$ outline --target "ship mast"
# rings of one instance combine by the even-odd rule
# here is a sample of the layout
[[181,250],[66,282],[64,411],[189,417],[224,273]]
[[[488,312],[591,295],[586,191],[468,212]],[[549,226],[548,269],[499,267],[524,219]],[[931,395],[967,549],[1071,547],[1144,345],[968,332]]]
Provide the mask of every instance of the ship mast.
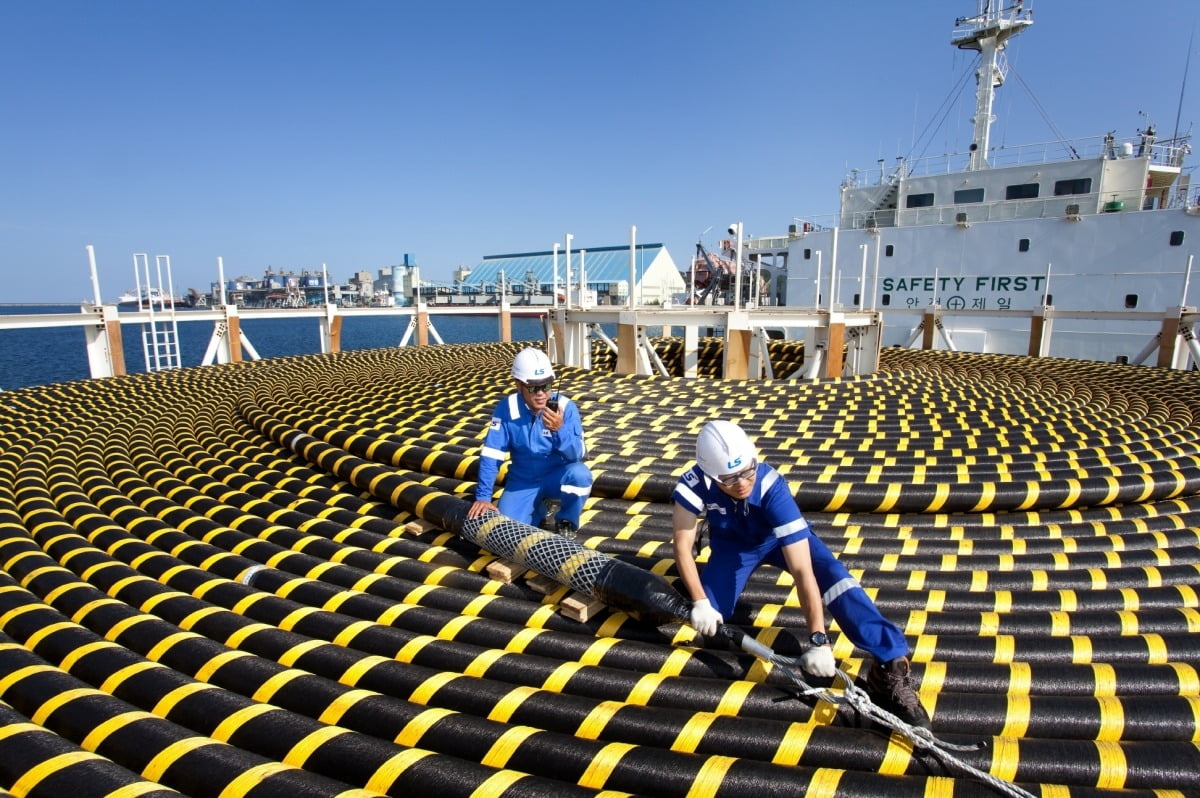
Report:
[[952,43],[959,48],[980,51],[980,62],[976,75],[977,85],[974,130],[968,170],[978,170],[988,168],[987,156],[990,138],[990,128],[994,119],[992,112],[995,88],[1002,85],[1007,73],[1007,62],[1003,52],[1009,39],[1033,23],[1031,10],[1023,8],[1023,0],[1018,0],[1008,8],[1002,8],[1003,0],[978,0],[978,14],[972,17],[958,18],[955,23],[956,29],[952,35]]

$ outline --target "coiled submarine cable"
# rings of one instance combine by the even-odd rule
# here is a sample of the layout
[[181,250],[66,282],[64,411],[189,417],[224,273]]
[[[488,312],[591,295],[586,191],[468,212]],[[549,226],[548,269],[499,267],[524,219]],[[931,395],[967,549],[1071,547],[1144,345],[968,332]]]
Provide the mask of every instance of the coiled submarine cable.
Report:
[[[494,553],[644,620],[662,624],[689,619],[691,605],[662,577],[584,548],[578,544],[490,511],[479,518],[466,518],[467,504],[457,498],[445,503],[427,494],[407,507],[422,516]],[[722,632],[748,653],[781,668],[808,695],[814,695],[835,704],[848,704],[861,714],[903,735],[919,748],[927,749],[946,762],[1008,794],[1020,798],[1034,798],[1031,794],[959,760],[952,752],[981,750],[982,744],[958,746],[940,741],[927,730],[913,727],[878,706],[842,672],[838,673],[846,686],[841,698],[827,689],[812,688],[795,673],[796,661],[781,656],[733,627],[722,625]],[[388,481],[371,472],[382,467],[348,455],[339,459],[334,468],[353,484],[374,493],[387,488]],[[300,452],[319,442],[307,433],[297,432],[292,436],[291,449]],[[406,504],[405,491],[392,490],[386,494]]]
[[[990,771],[1023,784],[1045,782],[1043,795],[1099,796],[1114,788],[1153,788],[1161,796],[1191,794],[1195,789],[1195,663],[1200,660],[1193,642],[1196,625],[1195,566],[1182,564],[1196,547],[1194,523],[1182,505],[1195,499],[1185,494],[1154,501],[1153,510],[1135,500],[1120,507],[1085,507],[1091,499],[1081,494],[1079,507],[1054,509],[1040,493],[1036,508],[1007,513],[917,514],[901,520],[901,514],[829,513],[821,522],[841,532],[847,562],[872,573],[871,586],[883,590],[915,648],[914,660],[927,700],[935,701],[938,734],[962,729],[964,741],[984,728],[998,737]],[[70,461],[75,460],[75,438],[56,438],[47,488],[63,517],[99,549],[117,556],[151,578],[162,578],[172,589],[192,590],[195,584],[176,578],[177,570],[164,571],[167,560],[109,535],[105,515],[154,546],[183,556],[218,577],[229,572],[233,558],[209,561],[195,557],[203,550],[159,527],[176,526],[188,535],[244,554],[276,556],[260,545],[218,530],[169,507],[173,503],[215,522],[328,562],[371,568],[366,559],[262,525],[251,516],[343,543],[351,540],[323,519],[333,520],[333,512],[347,511],[346,523],[358,512],[391,542],[378,553],[395,554],[401,543],[435,543],[450,537],[444,533],[410,533],[401,527],[412,515],[368,494],[330,472],[327,465],[341,455],[333,453],[316,462],[274,445],[274,438],[262,435],[236,412],[238,398],[247,394],[264,398],[268,393],[292,402],[286,411],[289,425],[306,416],[341,430],[360,428],[364,440],[375,438],[401,443],[407,438],[428,451],[451,451],[482,430],[479,419],[495,401],[481,394],[504,385],[504,379],[478,379],[467,394],[433,402],[427,399],[432,385],[460,384],[457,365],[447,366],[439,349],[430,356],[393,352],[341,358],[311,358],[289,362],[282,367],[235,367],[183,372],[148,379],[93,383],[11,397],[19,417],[0,420],[0,447],[15,456],[0,455],[5,471],[12,465],[45,469],[43,453],[28,461],[30,439],[44,438],[67,417],[89,432],[95,428],[97,444],[79,451],[89,459],[116,457],[125,445],[130,467],[111,472],[113,487],[103,488],[102,468],[93,463],[78,472],[99,512],[71,488]],[[856,414],[868,413],[873,396],[862,384],[822,383],[819,390],[802,385],[772,386],[764,382],[755,392],[733,382],[719,386],[738,396],[725,398],[701,386],[705,398],[696,405],[669,381],[579,378],[579,396],[587,396],[585,409],[603,449],[605,476],[619,493],[594,497],[584,512],[599,513],[585,523],[605,531],[611,517],[630,503],[618,496],[641,473],[665,474],[677,464],[679,435],[686,435],[689,423],[639,423],[631,405],[610,397],[626,390],[653,397],[651,415],[670,404],[673,414],[693,417],[711,413],[734,414],[772,443],[774,449],[801,483],[817,479],[821,469],[830,469],[827,479],[853,489],[858,480],[875,478],[871,465],[880,465],[879,483],[919,478],[944,482],[952,493],[977,473],[985,481],[994,481],[1000,473],[1018,474],[1022,480],[1057,480],[1067,473],[1059,468],[1080,469],[1079,476],[1118,476],[1129,469],[1162,474],[1164,462],[1192,468],[1195,431],[1188,406],[1194,393],[1183,391],[1184,403],[1126,396],[1111,384],[1078,385],[1078,377],[1065,374],[1056,379],[1051,368],[1021,363],[1012,378],[992,381],[997,370],[986,363],[977,368],[964,360],[953,379],[938,374],[938,358],[929,355],[928,380],[894,383],[888,413],[903,414],[905,400],[937,410],[946,394],[946,414],[964,411],[966,421],[977,420],[993,433],[1009,422],[1030,428],[1035,419],[1005,411],[1003,400],[1067,420],[1035,428],[1048,430],[1044,452],[1018,434],[973,436],[949,415],[910,428],[856,423]],[[14,554],[8,569],[26,571],[40,589],[43,576],[32,576],[30,555],[18,555],[12,542],[28,528],[57,560],[82,571],[81,576],[117,601],[141,608],[147,581],[125,582],[117,569],[92,556],[65,550],[69,530],[32,493],[27,493],[27,512],[2,518],[3,551]],[[856,766],[877,766],[879,740],[871,740],[869,750],[832,746],[820,731],[802,746],[799,733],[782,756],[810,757],[802,764],[847,771],[823,778],[826,794],[878,795],[907,788],[902,781],[880,787]],[[688,728],[690,739],[704,738],[705,754],[725,755],[735,734],[757,741],[759,758],[771,759],[773,738],[755,726],[747,707],[731,700],[726,706],[728,725],[723,735]],[[670,577],[669,555],[655,537],[670,532],[654,513],[638,518],[635,505],[623,532],[639,527],[645,557],[626,560]],[[760,641],[787,655],[792,635],[780,632],[793,621],[786,611],[765,605],[751,621]],[[627,638],[634,632],[616,613],[589,629],[597,633],[594,650],[608,663],[609,635]],[[220,461],[236,449],[234,468],[252,476],[259,465],[272,471],[267,483],[286,485],[285,494],[245,481],[238,474],[216,467],[207,457]],[[487,559],[465,542],[456,548],[460,565],[448,565],[432,582],[457,569],[476,577]],[[571,698],[595,687],[575,678],[555,708],[556,728],[569,732]],[[961,783],[929,780],[925,791],[977,796],[982,783],[966,778]],[[703,782],[724,794],[752,794],[749,783],[716,772]],[[430,476],[428,468],[407,478],[461,498],[471,487],[464,480],[459,487]],[[294,648],[306,670],[317,655],[338,654],[348,662],[357,652],[326,643],[318,649]],[[281,554],[302,573],[340,583],[351,571],[331,565],[322,574],[293,556]],[[296,582],[280,591],[321,609],[329,593],[311,594],[309,584]],[[879,771],[894,774],[899,766],[913,772],[932,763],[914,760],[897,763],[893,756],[904,757],[902,740]],[[144,422],[134,436],[110,434],[114,420],[141,413]],[[673,727],[647,723],[648,728],[636,743],[675,739]],[[819,424],[807,424],[812,414],[829,411],[845,400],[857,403],[839,416],[842,426],[830,416]],[[1102,419],[1103,433],[1093,428],[1071,437],[1067,426],[1083,423],[1084,412]],[[514,722],[542,722],[546,714],[526,700]],[[271,627],[279,623],[258,602],[245,618]],[[1128,436],[1115,435],[1113,425],[1139,413],[1148,421],[1131,426]],[[213,614],[196,630],[224,640],[225,632]],[[670,683],[671,698],[695,702],[691,684]],[[775,591],[760,591],[781,609],[793,604],[780,584]],[[1174,389],[1163,377],[1136,389],[1149,393],[1171,393]],[[126,504],[140,505],[147,520],[122,507],[109,491],[129,494]],[[473,357],[472,364],[496,360],[496,371],[503,371],[512,357],[494,358],[490,353]],[[752,681],[771,684],[785,673],[774,665],[771,674],[753,673]],[[986,380],[998,395],[991,403],[971,380]],[[271,591],[281,575],[263,573],[253,579]],[[843,638],[838,643],[839,659],[849,672],[854,672]],[[362,422],[367,407],[382,408],[381,422]],[[1064,401],[1030,401],[1030,393],[1038,389]],[[957,459],[965,464],[961,477],[941,467]],[[1179,617],[1172,623],[1166,613],[1145,611],[1153,604],[1163,610],[1179,609]],[[377,685],[389,685],[379,665],[369,671]],[[239,517],[195,494],[241,509]],[[340,607],[330,603],[326,609],[358,610],[357,597]],[[956,401],[957,384],[972,396],[972,403]],[[719,676],[733,695],[747,687]],[[1154,371],[1108,369],[1129,374],[1130,381]],[[82,590],[72,588],[58,596],[77,602]],[[485,716],[492,708],[475,702],[468,710]],[[630,740],[628,719],[620,718],[625,729],[612,738]],[[612,553],[596,535],[586,545]],[[1179,701],[1179,706],[1157,707],[1164,695]],[[128,646],[136,641],[127,632],[113,642]],[[525,634],[525,639],[547,640],[538,628]],[[1060,450],[1065,446],[1084,447],[1075,458]],[[612,703],[628,706],[638,699],[621,695]],[[406,663],[398,663],[386,677],[405,673]],[[778,398],[794,393],[799,401],[783,400],[784,409],[778,409]],[[395,431],[383,429],[387,419],[400,419]],[[403,575],[419,582],[427,577],[415,570]],[[262,504],[247,499],[243,493],[262,493]],[[491,701],[506,693],[500,685],[488,694]],[[455,674],[456,662],[440,669],[437,662],[431,668]],[[941,384],[927,400],[922,393],[937,381]],[[425,628],[435,630],[446,616],[438,616]],[[455,442],[440,449],[440,432]],[[828,442],[815,450],[808,435]],[[988,450],[972,449],[973,441],[986,441]],[[200,454],[189,439],[196,438],[208,454]],[[1109,461],[1089,455],[1104,448]],[[1160,551],[1149,559],[1133,551]],[[456,628],[447,630],[447,637],[463,637]],[[657,692],[654,703],[667,699],[666,691]],[[405,546],[403,550],[418,554],[421,546]],[[98,609],[87,616],[88,623],[102,614]],[[1094,613],[1101,608],[1115,614],[1106,617]],[[269,632],[254,633],[257,645]],[[158,606],[174,609],[176,598]],[[532,621],[535,626],[549,613],[543,612]],[[1119,634],[1114,634],[1113,619],[1120,620]],[[218,434],[209,423],[225,424]],[[854,479],[839,479],[837,474],[855,474]],[[302,626],[298,631],[311,635],[315,630]],[[621,544],[637,547],[632,536]],[[452,475],[461,481],[470,474],[463,472]],[[594,675],[597,680],[613,678],[606,673]],[[556,659],[558,651],[539,651]],[[12,489],[0,483],[0,495]],[[1016,629],[1034,633],[1012,636]],[[353,545],[369,544],[364,536]],[[376,610],[363,606],[373,619]],[[479,629],[474,622],[461,628]],[[656,758],[647,752],[642,762]],[[455,354],[454,364],[466,361]],[[406,675],[406,684],[419,677]],[[695,657],[687,665],[702,664]]]
[[[1033,794],[964,762],[952,753],[982,750],[987,744],[957,745],[938,740],[929,730],[910,725],[874,703],[866,692],[857,687],[849,676],[839,669],[837,673],[844,686],[840,695],[829,689],[809,686],[798,673],[798,661],[778,654],[732,625],[721,624],[720,632],[748,653],[779,668],[801,689],[803,695],[824,699],[832,704],[849,706],[863,716],[902,735],[918,748],[928,750],[941,760],[1011,796],[1018,798],[1034,798]],[[646,620],[688,622],[691,604],[660,577],[617,560],[611,560],[594,572],[592,587],[588,589],[586,573],[572,585],[614,607],[628,611]],[[489,513],[477,519],[466,519],[465,507],[461,515],[444,517],[447,527],[489,550],[537,570],[535,563],[521,561],[526,537],[548,534],[495,513]],[[572,541],[564,541],[560,546],[581,548]],[[573,580],[581,574],[571,573]]]

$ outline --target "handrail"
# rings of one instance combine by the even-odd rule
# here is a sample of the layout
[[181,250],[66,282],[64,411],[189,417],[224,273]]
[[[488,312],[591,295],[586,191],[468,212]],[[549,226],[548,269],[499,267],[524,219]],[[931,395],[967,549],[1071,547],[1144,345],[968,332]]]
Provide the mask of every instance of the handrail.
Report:
[[[1096,136],[1077,139],[1040,142],[1011,147],[999,146],[990,148],[988,162],[992,168],[1023,165],[1036,165],[1070,160],[1107,157],[1117,159],[1140,157],[1148,151],[1151,165],[1180,168],[1190,151],[1190,135],[1156,141],[1139,134],[1109,140],[1107,136]],[[843,187],[854,188],[889,184],[898,179],[965,172],[970,161],[970,153],[956,152],[908,160],[899,157],[893,165],[851,170],[843,182]]]

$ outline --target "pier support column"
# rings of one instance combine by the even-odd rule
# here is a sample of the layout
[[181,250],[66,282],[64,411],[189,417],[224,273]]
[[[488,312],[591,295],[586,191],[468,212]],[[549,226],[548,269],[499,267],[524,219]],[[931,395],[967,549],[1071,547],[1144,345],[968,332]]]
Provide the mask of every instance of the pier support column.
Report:
[[683,376],[694,378],[698,375],[698,355],[699,327],[692,325],[684,325],[684,343],[682,356],[683,368]]
[[735,329],[727,328],[724,347],[723,370],[723,377],[727,379],[749,379],[749,370],[750,350],[752,335],[749,329]]
[[429,317],[428,308],[425,303],[418,303],[415,319],[416,321],[416,329],[417,345],[421,347],[429,346]]
[[837,378],[843,375],[845,355],[844,356],[846,326],[844,322],[836,322],[831,319],[828,328],[826,354],[824,374],[825,378]]
[[922,340],[921,349],[924,351],[932,351],[935,347],[935,339],[938,322],[938,314],[936,310],[929,310],[923,315],[922,330]]
[[252,358],[257,359],[257,354],[243,337],[240,328],[240,322],[237,305],[222,305],[221,309],[225,319],[215,321],[213,331],[206,351],[201,361],[201,365],[224,364],[234,362],[241,362],[243,345],[251,352]]
[[1167,314],[1162,321],[1161,334],[1159,338],[1158,353],[1156,361],[1156,366],[1180,369],[1186,369],[1187,361],[1191,354],[1187,340],[1192,335],[1190,325],[1182,325],[1181,318],[1184,312],[1192,312],[1193,308],[1177,307],[1167,309]]
[[548,341],[548,354],[553,363],[564,363],[567,359],[566,348],[567,344],[566,339],[565,310],[556,308],[550,312],[548,322],[551,334]]
[[769,346],[770,337],[764,327],[756,327],[752,330],[748,374],[755,379],[774,379],[773,367],[770,361]]
[[564,343],[564,357],[562,361],[567,365],[585,368],[590,368],[590,339],[585,321],[576,321],[568,318],[564,326],[564,335],[562,339]]
[[340,336],[343,319],[337,312],[337,305],[328,302],[325,306],[326,314],[321,321],[321,341],[323,353],[337,353],[341,352],[340,343]]
[[865,327],[858,328],[858,336],[855,343],[855,360],[853,374],[858,375],[871,374],[879,370],[883,324],[879,314],[875,314],[873,323]]
[[94,311],[99,310],[102,314],[102,319],[99,325],[89,325],[84,327],[90,374],[93,378],[127,375],[118,310],[114,305],[86,308]]
[[243,337],[240,327],[240,319],[237,305],[226,305],[224,308],[227,325],[224,354],[229,359],[224,360],[218,359],[218,362],[242,362],[242,341]]
[[640,343],[638,325],[633,320],[625,321],[622,313],[622,321],[618,324],[617,335],[617,343],[618,349],[615,370],[617,374],[626,375],[640,374],[638,352]]
[[502,298],[501,303],[499,317],[499,337],[501,342],[509,344],[512,340],[511,304]]
[[1044,305],[1035,309],[1031,318],[1030,334],[1028,355],[1035,357],[1045,357],[1049,356],[1051,336],[1053,324],[1053,307]]

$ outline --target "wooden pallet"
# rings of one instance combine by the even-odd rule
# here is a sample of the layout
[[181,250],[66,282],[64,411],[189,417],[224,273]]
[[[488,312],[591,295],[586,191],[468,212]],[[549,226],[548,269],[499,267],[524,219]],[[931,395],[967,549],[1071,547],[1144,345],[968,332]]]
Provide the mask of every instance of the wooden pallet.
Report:
[[[566,617],[581,623],[586,621],[604,608],[604,604],[600,601],[580,592],[576,591],[559,601],[559,612]],[[503,559],[497,559],[484,568],[492,579],[509,584],[529,570],[523,566]],[[542,575],[536,575],[527,579],[526,583],[533,590],[543,595],[549,596],[562,589],[562,585],[549,577]]]

